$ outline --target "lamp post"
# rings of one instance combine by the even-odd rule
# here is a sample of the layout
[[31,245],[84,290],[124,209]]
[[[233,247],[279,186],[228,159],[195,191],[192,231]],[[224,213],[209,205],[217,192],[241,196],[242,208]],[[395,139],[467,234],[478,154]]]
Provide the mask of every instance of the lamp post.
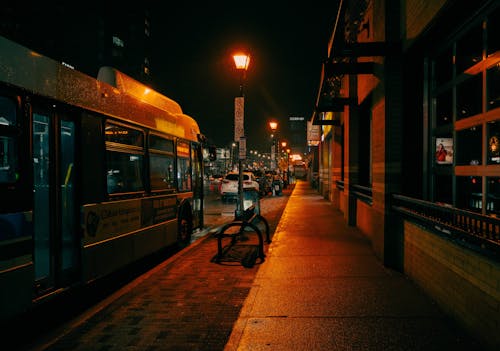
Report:
[[[288,157],[288,153],[287,155],[286,150],[287,143],[286,141],[282,141],[281,144],[283,153],[284,153],[286,157]],[[283,178],[285,187],[288,181],[288,172],[283,172]]]
[[235,98],[235,115],[234,140],[239,146],[238,169],[239,174],[238,189],[238,199],[235,213],[235,217],[238,218],[242,215],[244,209],[243,178],[242,161],[246,156],[246,142],[244,130],[244,97],[243,88],[246,75],[250,60],[250,55],[239,53],[232,56],[233,57],[236,69],[240,72],[240,83],[239,96]]
[[231,156],[230,165],[231,169],[229,170],[234,171],[235,169],[236,162],[237,156],[237,143],[235,142],[234,141],[231,145]]
[[290,163],[289,165],[290,155],[291,149],[287,148],[286,152],[287,154],[287,185],[290,184],[290,167],[289,169]]
[[278,123],[274,121],[272,121],[268,123],[272,132],[271,136],[272,140],[271,153],[271,168],[272,170],[276,168],[276,155],[275,148],[276,150],[275,143],[275,133],[277,129],[278,125]]

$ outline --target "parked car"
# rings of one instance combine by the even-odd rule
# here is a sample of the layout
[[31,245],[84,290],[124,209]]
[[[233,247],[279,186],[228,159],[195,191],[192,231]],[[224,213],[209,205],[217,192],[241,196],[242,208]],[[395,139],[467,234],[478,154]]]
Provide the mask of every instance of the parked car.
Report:
[[220,192],[220,188],[223,177],[222,175],[216,175],[218,174],[209,176],[209,190],[213,192]]
[[[232,198],[236,199],[238,196],[239,174],[238,172],[230,172],[223,178],[220,189],[221,197],[222,201],[226,201]],[[243,185],[242,183],[244,189],[251,188],[256,189],[254,190],[259,191],[259,184],[256,179],[253,173],[249,172],[243,172]]]
[[248,172],[250,172],[254,174],[255,178],[259,185],[259,194],[262,198],[268,194],[272,191],[271,186],[271,184],[266,176],[265,172],[259,169],[254,169],[252,170],[248,170]]
[[283,179],[280,174],[275,171],[267,171],[266,174],[268,181],[271,185],[271,192],[275,195],[281,195],[284,188],[284,183]]

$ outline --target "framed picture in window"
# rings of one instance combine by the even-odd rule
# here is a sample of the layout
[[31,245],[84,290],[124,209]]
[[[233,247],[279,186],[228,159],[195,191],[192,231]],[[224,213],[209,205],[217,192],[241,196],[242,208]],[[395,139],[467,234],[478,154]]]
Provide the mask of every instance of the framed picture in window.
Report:
[[436,144],[435,155],[436,163],[439,164],[452,164],[453,162],[453,138],[436,138]]

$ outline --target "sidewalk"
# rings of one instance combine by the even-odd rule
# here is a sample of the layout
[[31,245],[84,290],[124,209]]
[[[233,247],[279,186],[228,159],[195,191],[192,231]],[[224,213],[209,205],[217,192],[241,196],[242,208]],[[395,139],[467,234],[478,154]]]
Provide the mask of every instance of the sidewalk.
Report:
[[269,247],[265,263],[261,265],[226,346],[225,350],[396,350],[481,350],[480,346],[455,327],[451,321],[408,279],[400,273],[384,267],[375,256],[367,239],[354,227],[347,226],[342,214],[313,190],[307,182],[298,182],[288,202]]

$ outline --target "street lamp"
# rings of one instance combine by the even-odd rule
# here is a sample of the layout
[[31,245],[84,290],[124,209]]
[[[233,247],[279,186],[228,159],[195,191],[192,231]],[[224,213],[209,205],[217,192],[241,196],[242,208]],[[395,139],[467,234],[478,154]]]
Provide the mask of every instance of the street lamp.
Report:
[[234,140],[239,146],[238,168],[239,172],[238,191],[238,196],[237,207],[235,213],[235,217],[238,218],[243,214],[244,208],[243,179],[242,161],[246,156],[246,142],[244,130],[244,95],[243,91],[244,81],[246,77],[246,72],[248,68],[250,60],[250,55],[239,53],[232,56],[233,57],[236,69],[240,72],[240,85],[239,96],[235,98],[235,115]]
[[[286,141],[282,141],[281,143],[282,151],[285,155],[286,153],[286,149],[287,143]],[[288,180],[287,177],[287,173],[283,172],[283,176],[285,184]],[[282,163],[281,163],[283,167],[285,166],[285,162],[284,162]],[[287,156],[286,154],[285,156]]]
[[234,141],[231,145],[231,160],[230,168],[231,166],[231,171],[234,171],[235,169],[236,162],[237,156],[237,143],[235,142]]
[[291,149],[287,148],[286,152],[287,160],[287,170],[286,174],[287,180],[287,184],[290,184],[290,167],[289,169],[290,163],[289,165],[290,155]]
[[275,142],[275,135],[274,135],[277,129],[278,125],[279,124],[275,121],[270,121],[269,124],[269,126],[272,132],[271,136],[272,140],[271,153],[271,169],[275,169],[276,167]]

